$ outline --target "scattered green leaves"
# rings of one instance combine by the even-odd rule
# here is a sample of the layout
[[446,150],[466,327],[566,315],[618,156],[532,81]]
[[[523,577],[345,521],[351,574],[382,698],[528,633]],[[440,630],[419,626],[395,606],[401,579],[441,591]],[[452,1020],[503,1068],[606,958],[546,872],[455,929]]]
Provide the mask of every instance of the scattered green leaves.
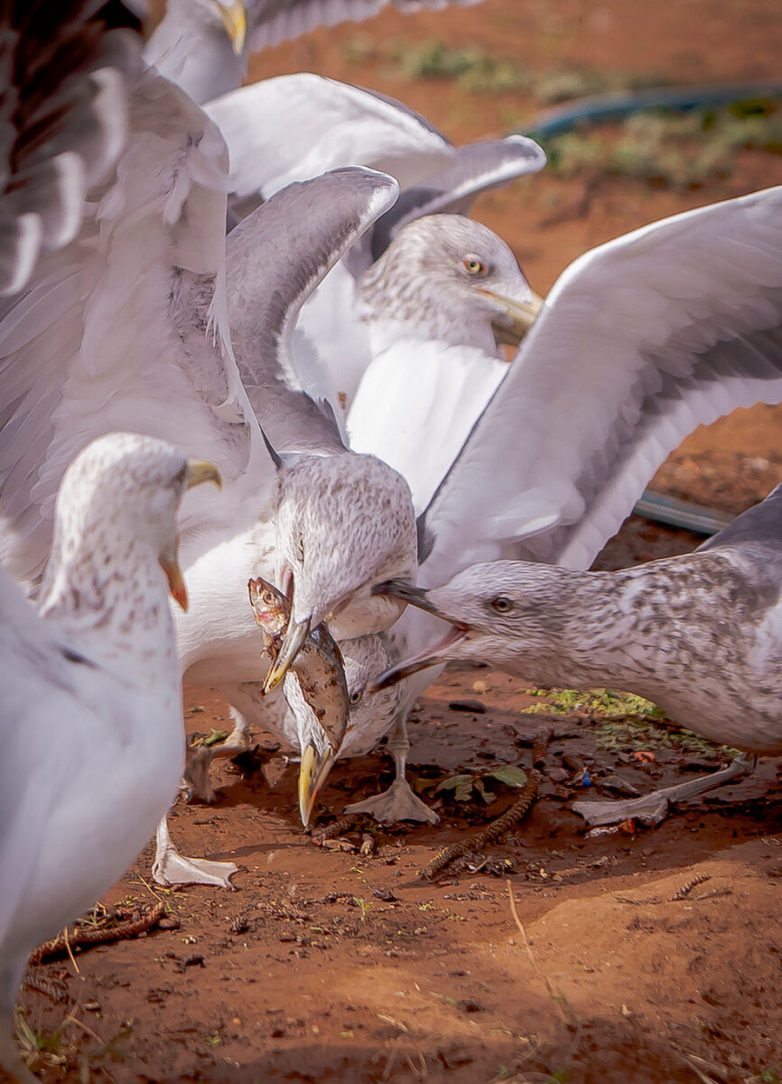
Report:
[[486,786],[486,781],[490,780],[506,786],[517,788],[526,786],[527,776],[523,769],[512,765],[503,765],[495,769],[480,773],[460,773],[441,780],[435,789],[435,794],[442,793],[449,795],[457,802],[469,802],[479,798],[487,805],[496,800],[496,794]]

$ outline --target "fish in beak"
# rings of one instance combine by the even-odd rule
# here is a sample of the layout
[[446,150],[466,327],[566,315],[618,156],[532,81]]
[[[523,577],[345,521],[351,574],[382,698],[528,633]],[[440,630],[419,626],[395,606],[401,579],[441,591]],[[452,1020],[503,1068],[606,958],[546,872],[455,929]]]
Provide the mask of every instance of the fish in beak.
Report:
[[528,332],[538,315],[543,305],[543,299],[531,291],[528,299],[522,300],[498,293],[490,289],[478,288],[478,291],[495,303],[499,310],[492,320],[492,326],[498,343],[516,347]]
[[274,689],[283,679],[295,660],[311,631],[311,616],[297,622],[289,621],[283,636],[277,656],[269,670],[263,685],[264,695]]
[[231,43],[234,54],[238,56],[242,54],[245,45],[247,29],[247,19],[245,5],[242,0],[215,0],[217,10]]
[[[286,697],[296,715],[302,747],[302,756],[299,777],[299,805],[302,822],[306,828],[309,823],[318,793],[337,758],[349,720],[350,700],[341,651],[324,624],[320,624],[305,637],[292,659],[290,670],[299,687],[286,685]],[[279,657],[290,629],[291,600],[284,594],[262,578],[249,580],[248,587],[250,602],[256,621],[263,631],[266,651],[273,657],[271,672],[279,667]],[[326,751],[321,754],[315,744],[304,735],[314,727],[319,729],[319,743]]]
[[304,827],[308,827],[318,793],[335,762],[336,758],[329,748],[322,756],[311,742],[305,749],[301,759],[298,780],[299,807],[301,820]]
[[412,585],[392,580],[378,585],[373,589],[373,593],[388,595],[404,601],[449,623],[451,627],[445,636],[419,653],[399,663],[380,674],[368,687],[369,692],[374,693],[386,688],[422,670],[439,665],[447,661],[449,650],[465,639],[471,630],[469,625],[451,618],[437,609],[429,600],[426,591]]
[[[159,562],[167,578],[171,595],[185,613],[188,609],[188,598],[185,582],[178,561],[178,538],[172,549],[160,555]],[[216,466],[207,461],[189,459],[186,466],[185,488],[190,489],[198,485],[208,482],[213,482],[218,488],[222,488],[221,476]]]

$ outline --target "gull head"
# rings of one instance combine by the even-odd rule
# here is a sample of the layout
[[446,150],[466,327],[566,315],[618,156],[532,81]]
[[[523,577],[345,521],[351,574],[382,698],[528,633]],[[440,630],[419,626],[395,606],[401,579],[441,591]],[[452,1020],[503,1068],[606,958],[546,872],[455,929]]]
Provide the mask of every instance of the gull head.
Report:
[[292,602],[291,616],[279,654],[266,679],[264,690],[268,691],[280,682],[311,630],[325,620],[333,636],[342,641],[388,628],[405,608],[398,600],[373,594],[373,587],[388,579],[414,580],[417,570],[417,542],[415,518],[409,487],[402,477],[385,463],[371,456],[346,453],[327,457],[307,456],[293,457],[283,466],[281,497],[276,516],[278,581]]
[[54,579],[69,579],[72,591],[78,591],[82,603],[98,605],[118,567],[157,562],[166,574],[172,596],[186,610],[187,596],[177,557],[178,546],[176,517],[181,497],[186,489],[210,480],[220,486],[220,474],[211,463],[187,459],[180,451],[163,441],[136,434],[114,433],[91,442],[73,461],[66,471],[57,497],[53,548],[42,595],[43,599],[56,587]]
[[399,685],[390,685],[378,691],[372,691],[369,687],[374,678],[389,667],[390,659],[384,637],[378,633],[341,642],[350,703],[348,723],[342,745],[342,753],[354,756],[369,753],[391,726],[399,709],[401,690]]
[[510,248],[486,226],[460,215],[439,214],[421,217],[403,227],[387,250],[362,278],[359,291],[362,316],[370,325],[374,322],[404,327],[406,337],[436,338],[457,345],[472,345],[485,348],[492,340],[517,344],[534,321],[542,303],[526,281]]
[[547,658],[557,650],[557,639],[566,627],[570,602],[575,613],[578,609],[576,591],[585,574],[547,565],[515,561],[498,561],[470,566],[442,587],[426,590],[399,582],[380,585],[377,590],[423,610],[449,623],[451,627],[441,639],[382,673],[370,686],[374,691],[385,688],[419,671],[451,661],[489,662],[504,670],[518,670],[533,680],[548,665]]

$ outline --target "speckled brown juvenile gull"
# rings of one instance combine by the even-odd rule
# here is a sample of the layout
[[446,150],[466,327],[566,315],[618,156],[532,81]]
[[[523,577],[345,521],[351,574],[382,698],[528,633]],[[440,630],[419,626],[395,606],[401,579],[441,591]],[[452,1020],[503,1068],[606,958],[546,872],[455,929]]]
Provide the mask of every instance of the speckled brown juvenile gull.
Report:
[[[470,566],[442,587],[427,591],[388,584],[385,590],[452,623],[444,639],[392,668],[377,680],[379,688],[425,668],[451,660],[485,662],[544,687],[619,687],[653,700],[672,719],[715,742],[734,746],[753,754],[782,754],[782,488],[779,484],[763,503],[745,513],[693,554],[657,561],[617,572],[582,572],[523,562],[506,561]],[[610,823],[634,816],[653,824],[663,817],[668,800],[680,800],[747,770],[747,764],[735,764],[707,780],[697,780],[629,802],[602,803],[580,802],[573,807],[592,823]]]

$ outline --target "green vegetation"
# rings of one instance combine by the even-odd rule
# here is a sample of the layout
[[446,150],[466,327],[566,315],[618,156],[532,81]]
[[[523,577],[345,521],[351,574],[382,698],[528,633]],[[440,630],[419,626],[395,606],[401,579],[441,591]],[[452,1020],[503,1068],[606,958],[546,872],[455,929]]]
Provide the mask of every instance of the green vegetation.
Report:
[[545,714],[550,715],[581,714],[595,719],[596,742],[598,747],[612,752],[674,748],[686,753],[706,756],[718,751],[737,756],[739,751],[727,746],[717,746],[689,730],[674,725],[660,725],[666,714],[649,700],[631,693],[623,693],[607,689],[579,690],[555,689],[528,689],[527,693],[541,698],[541,703],[522,708],[522,714]]
[[522,769],[512,765],[504,765],[486,772],[478,773],[461,773],[448,777],[440,782],[435,789],[435,794],[443,794],[459,802],[468,802],[480,799],[487,805],[496,800],[497,794],[486,786],[487,781],[516,788],[523,787],[527,781],[527,775]]
[[602,715],[607,718],[631,715],[661,719],[665,714],[649,700],[631,693],[624,693],[606,689],[581,690],[553,689],[548,690],[534,688],[526,690],[528,694],[542,698],[545,702],[522,709],[523,714],[565,714],[574,713]]
[[662,110],[642,112],[615,126],[583,128],[543,142],[549,156],[551,170],[560,176],[593,175],[628,177],[679,189],[696,187],[706,182],[729,177],[733,170],[737,155],[743,150],[760,150],[777,154],[782,153],[782,110],[772,101],[736,102],[725,108],[682,113]]
[[509,57],[499,57],[478,47],[459,48],[449,46],[436,38],[420,43],[402,39],[392,39],[384,43],[364,33],[353,34],[343,47],[346,61],[357,64],[380,64],[385,75],[407,81],[422,80],[450,82],[467,91],[488,94],[498,94],[516,91],[531,95],[539,105],[546,106],[590,95],[662,84],[666,81],[662,77],[616,72],[600,72],[590,69],[559,69],[535,71]]

